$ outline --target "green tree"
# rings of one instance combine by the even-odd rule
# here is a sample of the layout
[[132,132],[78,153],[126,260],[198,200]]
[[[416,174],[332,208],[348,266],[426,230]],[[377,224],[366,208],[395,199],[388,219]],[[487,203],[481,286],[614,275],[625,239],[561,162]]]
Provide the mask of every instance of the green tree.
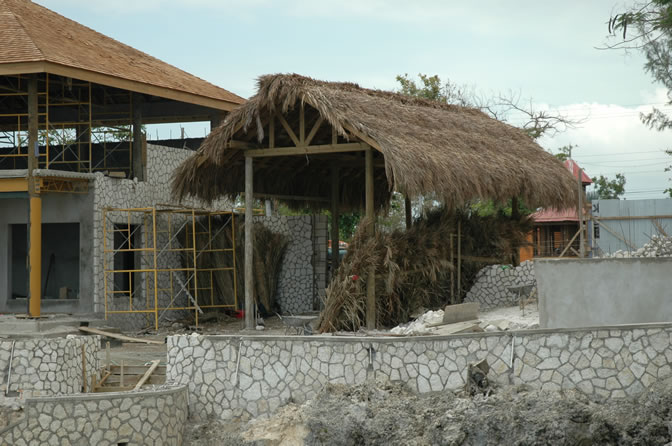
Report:
[[[603,48],[612,49],[637,50],[643,53],[646,59],[644,70],[651,75],[654,80],[662,84],[668,91],[668,101],[666,105],[672,105],[672,0],[635,1],[629,9],[611,16],[608,22],[608,30],[610,34],[609,43]],[[640,114],[641,121],[650,128],[659,131],[672,129],[672,117],[659,109],[654,107],[651,112]],[[664,190],[672,198],[672,187]],[[666,167],[664,171],[668,172],[672,171],[672,165]],[[672,156],[672,150],[667,149],[666,153]]]
[[593,184],[593,189],[587,198],[591,199],[619,199],[625,192],[625,187],[626,181],[625,176],[621,173],[617,173],[614,179],[610,179],[602,175],[592,178]]

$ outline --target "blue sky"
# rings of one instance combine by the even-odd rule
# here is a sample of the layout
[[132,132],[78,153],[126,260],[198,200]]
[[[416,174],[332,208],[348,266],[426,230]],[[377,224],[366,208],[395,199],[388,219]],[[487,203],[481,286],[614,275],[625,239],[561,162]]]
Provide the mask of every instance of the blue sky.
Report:
[[[669,135],[649,131],[638,121],[639,112],[667,101],[666,92],[643,71],[642,55],[595,49],[605,42],[608,15],[623,8],[624,3],[608,0],[551,2],[482,0],[478,2],[374,0],[285,0],[133,0],[37,0],[46,7],[247,98],[254,93],[257,76],[277,72],[294,72],[326,80],[353,81],[365,87],[394,89],[396,74],[435,74],[459,84],[467,84],[484,96],[512,91],[540,109],[559,110],[572,117],[585,120],[579,127],[539,142],[550,151],[568,143],[578,145],[574,156],[590,175],[625,173],[627,198],[663,198],[662,190],[671,185],[663,169],[672,159],[661,152],[671,147]],[[192,136],[200,136],[207,131],[205,123],[188,127]],[[517,125],[521,119],[511,114],[510,122]]]

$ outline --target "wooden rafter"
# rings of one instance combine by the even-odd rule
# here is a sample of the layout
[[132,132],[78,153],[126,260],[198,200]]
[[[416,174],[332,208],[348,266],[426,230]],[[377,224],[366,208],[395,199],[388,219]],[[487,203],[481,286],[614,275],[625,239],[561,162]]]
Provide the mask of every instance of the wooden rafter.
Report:
[[306,146],[287,147],[268,149],[251,149],[245,150],[245,156],[254,157],[266,157],[289,156],[298,155],[321,154],[337,153],[363,151],[367,149],[368,145],[361,143],[346,143],[342,144],[333,144]]

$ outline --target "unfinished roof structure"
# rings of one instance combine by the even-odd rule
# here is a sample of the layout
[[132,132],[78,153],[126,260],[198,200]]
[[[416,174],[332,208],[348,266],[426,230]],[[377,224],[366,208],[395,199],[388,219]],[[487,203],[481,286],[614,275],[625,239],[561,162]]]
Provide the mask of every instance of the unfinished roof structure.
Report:
[[300,206],[327,207],[330,194],[329,170],[338,166],[341,179],[339,195],[341,208],[361,208],[364,202],[364,166],[363,151],[370,146],[374,149],[375,202],[378,208],[386,203],[393,189],[408,195],[435,194],[449,206],[458,206],[477,198],[505,201],[513,197],[520,197],[530,206],[547,206],[563,208],[574,204],[576,199],[572,177],[557,159],[545,151],[520,130],[491,118],[479,110],[382,91],[365,89],[351,83],[324,82],[293,74],[262,76],[258,82],[258,92],[245,104],[227,116],[226,120],[210,134],[198,152],[183,165],[175,180],[175,190],[180,196],[191,195],[210,200],[222,195],[235,196],[244,189],[243,160],[245,156],[265,157],[254,166],[254,194],[294,197]]
[[100,84],[228,111],[243,102],[242,98],[151,56],[93,30],[28,0],[0,0],[0,40],[3,44],[0,48],[0,75],[48,72],[54,74]]

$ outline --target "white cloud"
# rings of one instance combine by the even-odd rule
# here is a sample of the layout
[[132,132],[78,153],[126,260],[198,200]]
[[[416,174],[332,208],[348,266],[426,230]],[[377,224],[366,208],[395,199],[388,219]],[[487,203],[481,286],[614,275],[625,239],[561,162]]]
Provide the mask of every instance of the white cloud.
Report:
[[[605,104],[571,104],[557,109],[572,117],[588,116],[580,126],[550,138],[543,138],[540,142],[542,146],[555,152],[559,147],[570,144],[577,146],[572,155],[591,177],[603,175],[613,178],[616,173],[623,173],[626,178],[626,199],[649,198],[664,198],[663,190],[672,185],[668,180],[671,175],[663,170],[672,163],[672,158],[663,152],[672,147],[669,132],[657,132],[646,127],[640,120],[640,113],[645,113],[651,110],[651,104],[662,105],[667,101],[665,89],[645,96],[652,102],[645,105],[637,105],[629,107]],[[662,106],[663,110],[672,111],[672,107]]]

